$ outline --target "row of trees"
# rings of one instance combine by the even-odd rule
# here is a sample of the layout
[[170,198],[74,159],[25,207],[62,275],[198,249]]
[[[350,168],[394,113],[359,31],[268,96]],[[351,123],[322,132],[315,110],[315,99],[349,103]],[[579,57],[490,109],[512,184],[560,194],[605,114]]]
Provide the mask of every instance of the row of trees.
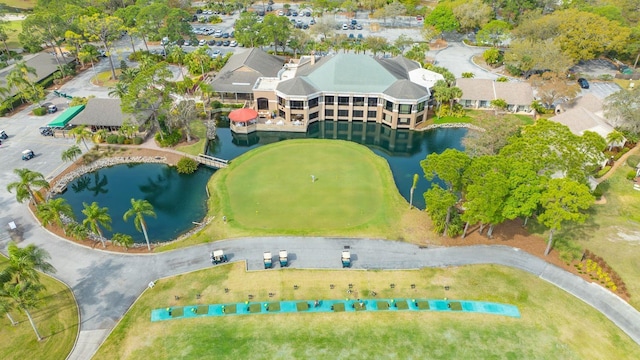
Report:
[[[80,239],[86,239],[90,232],[97,236],[104,248],[106,246],[101,228],[110,229],[112,220],[107,207],[100,207],[96,201],[90,204],[83,203],[84,208],[82,212],[85,216],[81,224],[71,221],[64,221],[68,219],[73,220],[75,216],[71,207],[64,198],[54,198],[44,201],[35,189],[49,189],[49,184],[40,173],[25,169],[15,169],[14,172],[20,179],[9,184],[6,189],[10,192],[16,191],[16,200],[21,203],[25,201],[33,201],[36,206],[36,213],[44,226],[54,224],[60,227],[65,233]],[[132,216],[137,230],[143,232],[149,250],[151,250],[145,217],[156,217],[153,207],[146,199],[131,199],[131,208],[124,213],[123,218],[126,222]],[[133,242],[132,237],[125,234],[115,234],[113,241],[125,247],[131,246]]]
[[550,251],[554,234],[567,222],[583,222],[588,216],[584,213],[592,204],[594,200],[587,185],[589,175],[605,160],[602,152],[606,146],[606,141],[596,133],[587,132],[582,136],[573,135],[566,126],[542,118],[534,125],[528,126],[510,137],[502,148],[497,148],[472,156],[454,149],[449,149],[440,154],[431,154],[420,163],[428,180],[438,179],[424,195],[428,213],[438,231],[450,236],[465,235],[469,225],[480,223],[480,232],[488,225],[488,236],[491,237],[494,227],[502,222],[520,217],[526,223],[529,218],[537,214],[537,221],[551,229],[546,254]]

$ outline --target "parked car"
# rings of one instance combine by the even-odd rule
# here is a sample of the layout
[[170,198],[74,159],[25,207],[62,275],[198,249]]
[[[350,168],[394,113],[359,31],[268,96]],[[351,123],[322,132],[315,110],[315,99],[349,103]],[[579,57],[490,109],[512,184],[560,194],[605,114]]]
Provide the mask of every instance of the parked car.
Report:
[[210,46],[214,46],[216,42],[216,41],[212,39],[210,40],[206,43]]
[[352,33],[350,33],[348,37],[350,39],[355,39],[355,35]]
[[56,105],[55,105],[52,104],[47,107],[47,113],[51,114],[57,112],[57,110],[58,110]]
[[205,39],[201,39],[198,44],[200,45],[198,46],[202,46],[206,45],[206,41]]
[[350,25],[351,24],[352,25],[356,25],[357,24],[357,20],[355,19],[351,19]]
[[223,41],[222,45],[226,47],[226,46],[230,46],[230,41],[228,40],[224,40],[226,41]]
[[578,83],[582,89],[589,89],[589,84],[587,80],[583,78],[580,78],[576,81],[578,81]]
[[222,46],[222,42],[223,43],[221,40],[217,40],[215,45],[218,46]]
[[309,22],[309,25],[313,25],[317,23],[316,22],[315,19],[311,19]]
[[0,139],[7,139],[8,137],[8,136],[4,130],[0,130]]
[[226,33],[226,32],[222,34],[222,38],[226,38],[225,39],[230,37],[229,33]]
[[33,151],[29,149],[22,151],[22,160],[28,161],[29,160],[36,156],[35,155]]
[[41,135],[46,136],[53,136],[53,129],[49,127],[40,127],[39,130]]
[[236,40],[232,40],[230,43],[231,48],[232,47],[236,47],[238,44]]
[[349,26],[346,24],[342,24],[342,30],[348,30]]
[[294,11],[291,12],[291,15],[295,17],[299,16],[298,15],[298,12],[294,10]]
[[183,46],[190,46],[191,44],[189,40],[185,40]]
[[357,24],[356,27],[357,30],[362,30],[363,28],[361,24]]
[[362,33],[360,33],[357,35],[357,39],[363,39],[364,37]]

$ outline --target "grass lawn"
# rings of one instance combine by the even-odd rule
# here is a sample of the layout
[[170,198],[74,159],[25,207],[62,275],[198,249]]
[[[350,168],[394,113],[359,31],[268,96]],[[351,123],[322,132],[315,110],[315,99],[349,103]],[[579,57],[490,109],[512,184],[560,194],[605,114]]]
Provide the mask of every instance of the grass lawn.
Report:
[[[489,358],[530,359],[639,358],[640,350],[634,342],[601,314],[563,291],[534,276],[521,271],[498,266],[470,266],[447,269],[427,269],[412,271],[333,271],[295,270],[245,272],[243,263],[234,263],[159,281],[154,288],[145,292],[122,320],[99,350],[94,359],[176,359],[181,358],[198,359],[212,357],[223,359],[272,359],[276,353],[278,358],[357,359],[420,359],[427,358],[484,359]],[[150,322],[150,311],[155,308],[202,303],[202,304],[246,301],[250,289],[255,301],[338,299],[346,297],[349,282],[354,285],[351,297],[356,298],[374,288],[380,298],[441,298],[495,301],[517,305],[522,315],[520,319],[499,316],[450,312],[346,312],[289,314],[268,314],[202,318]],[[300,285],[299,290],[293,290],[292,284]],[[445,284],[450,286],[449,292],[442,289]],[[268,297],[269,291],[277,295],[273,298]],[[389,287],[390,283],[396,283],[394,290]],[[177,302],[173,295],[181,295]]]
[[606,203],[593,206],[591,215],[585,224],[568,227],[558,235],[570,239],[574,243],[593,252],[604,259],[623,279],[631,296],[630,304],[640,311],[640,268],[638,264],[638,258],[640,242],[640,191],[633,190],[633,183],[625,178],[626,173],[632,169],[626,165],[618,168],[613,175],[604,184]]
[[[40,308],[30,311],[41,336],[45,338],[42,342],[38,342],[35,334],[26,316],[15,310],[11,312],[12,317],[20,324],[13,326],[4,313],[0,319],[0,344],[0,358],[5,359],[65,359],[70,352],[72,348],[79,330],[78,326],[79,322],[77,306],[70,290],[66,285],[46,275],[41,275],[42,282],[46,287]],[[0,269],[4,268],[7,259],[0,255]]]
[[[413,235],[412,227],[423,226],[428,220],[426,213],[416,210],[408,210],[408,203],[398,192],[387,163],[364,146],[345,141],[306,139],[302,140],[290,140],[261,147],[234,160],[229,167],[215,173],[207,186],[211,195],[208,205],[210,216],[216,219],[203,230],[188,239],[158,248],[162,251],[218,239],[246,236],[285,235],[373,237],[411,240],[415,238],[428,236],[423,232]],[[227,217],[227,224],[221,220],[223,215]],[[311,175],[316,176],[316,181],[312,182]]]
[[[118,80],[119,79],[112,79],[112,75],[111,70],[108,70],[97,74],[96,76],[92,77],[91,82],[95,85],[103,87],[113,87],[117,84]],[[116,76],[120,76],[121,70],[116,68],[115,73],[116,71]]]
[[195,143],[176,147],[176,151],[177,150],[193,155],[197,155],[203,153],[204,147],[207,140],[206,137],[206,127],[201,120],[195,120],[190,123],[192,135],[200,139]]
[[[23,48],[18,39],[18,35],[22,32],[22,20],[18,20],[14,21],[7,21],[7,34],[8,36],[7,41],[7,45],[10,49]],[[3,45],[1,43],[0,46],[4,49]]]
[[36,6],[37,0],[2,0],[2,3],[10,7],[18,8],[23,9],[32,9]]

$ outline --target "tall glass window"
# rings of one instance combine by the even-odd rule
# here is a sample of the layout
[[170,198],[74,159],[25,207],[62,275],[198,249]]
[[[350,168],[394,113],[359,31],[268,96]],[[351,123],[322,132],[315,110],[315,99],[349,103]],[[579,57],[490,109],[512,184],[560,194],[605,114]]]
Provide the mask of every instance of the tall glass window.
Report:
[[402,114],[410,114],[411,112],[412,105],[410,104],[400,104],[399,107],[399,113]]
[[368,106],[373,107],[377,106],[378,104],[378,98],[374,97],[369,97],[368,100]]
[[356,106],[364,106],[364,97],[354,97],[353,100],[353,105]]
[[333,105],[334,103],[334,101],[335,97],[333,96],[325,96],[325,104],[328,105]]
[[393,102],[387,100],[385,103],[385,109],[389,111],[393,111]]
[[349,97],[338,96],[338,105],[349,105]]

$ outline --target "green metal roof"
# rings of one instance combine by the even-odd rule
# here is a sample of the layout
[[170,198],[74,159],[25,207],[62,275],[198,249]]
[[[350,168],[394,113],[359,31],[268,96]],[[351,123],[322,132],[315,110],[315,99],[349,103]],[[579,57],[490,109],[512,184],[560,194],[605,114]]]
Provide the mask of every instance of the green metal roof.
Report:
[[74,106],[67,109],[63,112],[54,120],[47,125],[50,127],[63,127],[84,109],[86,105],[77,105],[79,106]]
[[306,80],[321,91],[329,91],[346,93],[350,92],[365,93],[381,93],[391,85],[398,79],[376,60],[369,56],[365,56],[354,54],[337,54],[314,70],[306,76]]

